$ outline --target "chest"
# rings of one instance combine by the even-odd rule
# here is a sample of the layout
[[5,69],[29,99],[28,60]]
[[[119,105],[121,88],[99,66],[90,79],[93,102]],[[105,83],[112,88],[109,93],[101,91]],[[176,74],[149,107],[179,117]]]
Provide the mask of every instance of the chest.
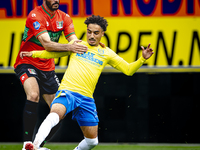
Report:
[[46,16],[46,18],[44,22],[44,26],[45,26],[52,41],[58,42],[59,39],[64,27],[64,22],[62,17],[58,15],[56,15],[53,17]]
[[55,17],[51,19],[50,17],[47,17],[45,21],[45,25],[47,30],[53,32],[57,32],[62,31],[64,26],[64,22],[62,18],[62,17],[57,16],[53,16]]
[[107,63],[107,57],[105,52],[103,51],[105,50],[97,49],[90,49],[89,47],[89,49],[86,53],[82,54],[74,53],[72,54],[72,58],[78,61],[82,64],[88,65],[92,67],[99,68],[104,68],[104,67]]

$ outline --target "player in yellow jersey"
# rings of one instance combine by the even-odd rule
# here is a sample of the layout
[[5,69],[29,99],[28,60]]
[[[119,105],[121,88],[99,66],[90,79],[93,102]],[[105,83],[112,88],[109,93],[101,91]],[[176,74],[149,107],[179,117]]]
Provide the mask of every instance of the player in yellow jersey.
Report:
[[[127,63],[124,59],[120,57],[113,51],[107,47],[103,47],[99,45],[100,40],[106,30],[107,26],[107,21],[102,17],[93,15],[87,18],[84,23],[87,25],[87,42],[80,42],[79,44],[88,46],[88,50],[86,53],[82,54],[67,52],[51,52],[45,51],[22,52],[21,57],[26,56],[36,58],[36,57],[45,58],[55,58],[70,55],[70,60],[69,65],[63,77],[61,84],[54,100],[51,105],[51,112],[46,118],[41,125],[36,136],[32,146],[36,149],[38,148],[42,141],[44,141],[47,136],[52,128],[59,123],[59,121],[65,117],[69,112],[73,111],[72,119],[77,121],[83,133],[84,138],[74,150],[90,150],[98,144],[98,123],[99,121],[96,108],[95,102],[93,98],[93,94],[100,75],[102,71],[106,64],[108,64],[127,75],[131,76],[142,66],[146,59],[150,58],[153,54],[153,50],[149,44],[147,48],[142,47],[142,56],[136,61],[131,63]],[[70,45],[73,41],[69,43]]]

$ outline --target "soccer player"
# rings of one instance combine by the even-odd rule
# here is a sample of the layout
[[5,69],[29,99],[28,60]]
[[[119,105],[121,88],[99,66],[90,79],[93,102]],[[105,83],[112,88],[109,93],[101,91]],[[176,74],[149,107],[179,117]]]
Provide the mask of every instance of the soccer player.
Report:
[[[58,79],[54,71],[55,69],[54,59],[47,59],[35,58],[27,57],[23,59],[20,58],[19,54],[25,50],[28,51],[38,50],[57,51],[69,51],[77,53],[82,53],[87,51],[87,47],[83,45],[77,44],[78,41],[74,31],[74,26],[72,20],[69,15],[59,10],[59,0],[43,0],[43,4],[37,7],[29,13],[27,18],[22,41],[19,53],[17,57],[14,65],[15,71],[21,82],[25,91],[27,98],[25,106],[24,115],[24,141],[32,141],[33,131],[37,120],[36,111],[39,99],[40,92],[47,103],[50,107],[50,105],[60,84]],[[75,40],[72,44],[63,44],[57,43],[62,33],[63,32],[65,37],[68,41]]]
[[78,44],[84,45],[88,47],[88,51],[83,54],[68,52],[53,52],[43,51],[23,52],[19,54],[23,58],[25,56],[36,58],[36,57],[45,58],[54,58],[63,56],[70,55],[70,59],[68,67],[63,77],[62,81],[54,99],[51,105],[51,109],[50,113],[46,118],[41,125],[35,138],[33,144],[27,144],[25,149],[29,150],[38,149],[40,144],[47,136],[52,128],[60,122],[68,113],[72,111],[72,119],[77,121],[83,133],[84,138],[74,150],[89,150],[95,147],[98,143],[98,123],[99,121],[97,113],[96,106],[95,102],[93,98],[93,94],[100,75],[102,71],[106,64],[108,64],[127,75],[132,76],[143,64],[146,60],[151,57],[154,52],[152,48],[150,48],[150,43],[146,49],[142,45],[142,56],[136,61],[131,63],[127,63],[124,59],[119,56],[113,51],[107,47],[103,48],[99,43],[107,28],[107,20],[102,17],[93,15],[87,18],[84,23],[87,25],[87,42],[82,41]]

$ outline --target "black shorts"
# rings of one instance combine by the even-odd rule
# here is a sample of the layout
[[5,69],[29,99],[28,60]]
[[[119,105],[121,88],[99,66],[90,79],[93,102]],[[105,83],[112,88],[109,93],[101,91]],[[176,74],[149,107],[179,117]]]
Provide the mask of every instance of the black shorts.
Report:
[[18,65],[14,71],[15,71],[20,80],[23,85],[24,83],[24,82],[27,78],[31,77],[35,77],[37,80],[40,90],[41,93],[44,94],[52,94],[56,93],[60,84],[59,80],[56,74],[55,75],[55,71],[42,71],[38,69],[32,65],[28,64],[20,64],[22,65]]

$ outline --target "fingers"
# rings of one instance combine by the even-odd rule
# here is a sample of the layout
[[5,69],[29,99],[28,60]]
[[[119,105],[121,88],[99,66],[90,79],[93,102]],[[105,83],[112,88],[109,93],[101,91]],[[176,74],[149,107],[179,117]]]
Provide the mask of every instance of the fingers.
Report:
[[106,47],[105,44],[104,44],[100,42],[99,45],[100,43],[101,47],[105,48]]
[[74,43],[78,43],[83,41],[82,40],[75,40]]
[[86,52],[87,52],[88,48],[88,47],[84,45],[79,44],[77,43],[82,41],[80,40],[75,40],[73,44],[75,46],[72,48],[72,52],[82,54]]
[[141,45],[142,50],[142,54],[143,58],[148,59],[154,54],[153,49],[149,46],[152,44],[148,44],[147,48],[145,48],[142,46]]
[[20,58],[23,59],[24,55],[23,57],[23,52],[20,53]]
[[[153,50],[153,49],[149,47],[151,46],[150,45],[152,44],[149,43],[146,49],[148,49],[149,49],[149,48]],[[142,46],[141,45],[142,50],[145,50],[145,48]]]
[[80,46],[82,47],[77,46],[79,47],[75,47],[73,50],[74,53],[77,53],[82,54],[88,51],[86,50],[89,48],[85,47]]
[[148,48],[149,48],[151,44],[149,43],[147,47]]
[[82,53],[87,52],[88,48],[87,46],[83,45],[78,45],[77,50],[76,48],[77,53]]
[[23,59],[23,57],[31,57],[32,56],[32,52],[26,52],[24,51],[20,53],[20,58]]

